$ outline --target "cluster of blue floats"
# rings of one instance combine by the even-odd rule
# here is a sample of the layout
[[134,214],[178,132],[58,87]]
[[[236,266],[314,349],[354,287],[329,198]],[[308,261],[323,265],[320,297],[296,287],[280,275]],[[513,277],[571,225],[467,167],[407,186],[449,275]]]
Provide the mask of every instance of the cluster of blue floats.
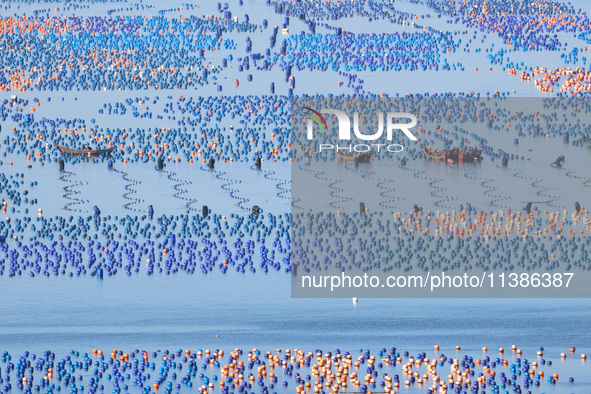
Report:
[[139,219],[128,216],[120,219],[107,216],[103,221],[99,216],[78,219],[58,217],[49,219],[39,218],[35,221],[15,219],[14,224],[18,231],[9,230],[11,236],[19,231],[26,231],[28,223],[31,231],[37,234],[35,241],[26,242],[3,237],[3,242],[0,246],[0,275],[19,276],[27,274],[31,276],[75,275],[110,276],[120,271],[130,275],[142,272],[148,275],[156,273],[173,274],[177,272],[194,273],[199,271],[205,274],[219,268],[224,274],[230,269],[243,273],[247,272],[290,271],[289,248],[289,227],[287,218],[268,215],[267,220],[262,215],[250,215],[246,218],[232,214],[229,220],[216,214],[204,219],[200,216],[162,217],[153,221],[143,217]]
[[[75,275],[113,275],[120,271],[128,275],[140,273],[207,273],[217,269],[224,273],[229,269],[239,272],[290,271],[294,263],[306,270],[325,270],[330,267],[387,271],[392,269],[459,270],[467,267],[545,269],[589,270],[591,266],[590,236],[558,236],[474,235],[463,237],[453,231],[436,235],[420,235],[404,220],[387,218],[380,213],[355,214],[351,216],[342,213],[325,215],[300,214],[293,218],[295,240],[291,238],[291,217],[278,221],[275,215],[249,215],[247,220],[236,214],[228,220],[218,215],[205,219],[199,216],[163,217],[154,222],[145,217],[138,220],[129,216],[119,219],[97,216],[85,218],[39,218],[35,221],[15,219],[13,228],[2,224],[3,232],[13,235],[29,230],[36,231],[36,241],[27,241],[7,238],[0,248],[0,275],[17,276],[28,274],[32,276]],[[429,221],[424,219],[424,229],[429,229]]]

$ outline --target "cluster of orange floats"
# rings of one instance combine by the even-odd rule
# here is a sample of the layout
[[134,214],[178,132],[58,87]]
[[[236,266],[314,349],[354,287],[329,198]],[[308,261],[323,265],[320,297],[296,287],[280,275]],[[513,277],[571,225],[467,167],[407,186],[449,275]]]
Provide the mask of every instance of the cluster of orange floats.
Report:
[[[591,92],[591,71],[580,68],[562,67],[557,68],[549,72],[546,68],[536,68],[530,73],[523,71],[519,74],[520,79],[525,82],[533,81],[537,89],[543,92],[554,93],[554,87],[560,86],[559,91],[574,94],[578,94]],[[509,75],[517,76],[517,70],[513,68],[508,70]],[[587,47],[582,50],[586,51]]]
[[[457,3],[459,8],[467,8],[472,10],[470,16],[472,20],[489,29],[494,33],[496,30],[505,31],[506,27],[499,23],[491,21],[488,17],[490,13],[501,15],[506,18],[512,15],[521,14],[538,15],[538,18],[532,18],[525,22],[519,23],[519,27],[524,31],[546,30],[551,31],[559,27],[574,28],[585,31],[589,29],[587,20],[585,14],[571,14],[560,9],[560,2],[549,2],[543,1],[524,4],[516,9],[513,5],[510,11],[504,7],[500,8],[497,4],[493,2],[491,8],[486,1],[476,1],[474,0],[469,2],[465,1]],[[506,43],[510,46],[514,45],[513,40]],[[452,6],[455,3],[451,0],[448,5]],[[536,48],[532,46],[531,49]]]
[[[434,235],[455,234],[461,237],[469,237],[474,235],[487,236],[506,236],[514,234],[521,237],[526,236],[540,237],[550,235],[563,235],[567,234],[571,236],[580,235],[591,232],[591,220],[588,210],[582,207],[580,211],[569,213],[565,210],[552,212],[546,210],[527,213],[523,211],[514,212],[501,210],[491,213],[480,211],[476,213],[468,211],[458,212],[422,211],[405,214],[398,212],[394,214],[394,218],[402,224],[398,229],[399,233]],[[544,224],[543,229],[536,223],[541,219]],[[336,215],[342,215],[339,210]]]

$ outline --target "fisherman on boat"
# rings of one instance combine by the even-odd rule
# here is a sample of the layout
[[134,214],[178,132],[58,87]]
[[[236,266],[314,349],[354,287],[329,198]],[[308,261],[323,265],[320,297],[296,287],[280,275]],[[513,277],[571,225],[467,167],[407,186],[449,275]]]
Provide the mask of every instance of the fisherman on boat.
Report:
[[80,149],[75,149],[69,148],[56,144],[57,149],[63,154],[85,155],[92,156],[97,156],[103,154],[109,154],[116,148],[113,146],[103,149],[93,149],[85,143]]
[[440,160],[444,157],[441,151],[437,148],[432,149],[431,147],[426,147],[424,150],[425,155],[427,159]]
[[354,153],[348,152],[341,150],[337,150],[336,153],[337,157],[341,158],[344,161],[353,161],[357,163],[366,163],[371,161],[371,152],[360,152]]

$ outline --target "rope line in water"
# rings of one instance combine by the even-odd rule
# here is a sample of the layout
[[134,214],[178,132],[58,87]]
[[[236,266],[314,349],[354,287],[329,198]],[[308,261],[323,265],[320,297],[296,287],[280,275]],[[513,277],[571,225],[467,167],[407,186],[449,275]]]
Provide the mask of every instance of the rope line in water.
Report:
[[127,172],[119,170],[115,168],[112,168],[113,171],[121,174],[123,181],[124,179],[127,183],[125,187],[126,192],[123,195],[124,199],[131,201],[126,203],[123,206],[125,209],[137,212],[146,212],[145,210],[136,208],[129,208],[133,205],[139,204],[145,202],[143,199],[129,197],[133,194],[137,194],[137,190],[133,188],[142,182],[135,180],[129,178]]
[[188,210],[193,211],[199,211],[195,208],[191,205],[195,203],[199,200],[193,198],[186,197],[182,195],[190,192],[186,189],[180,186],[192,185],[192,182],[188,180],[183,180],[176,178],[177,174],[176,172],[163,170],[163,172],[167,174],[167,178],[174,182],[178,182],[172,187],[176,192],[173,197],[181,200],[186,202],[184,207]]
[[378,194],[385,199],[381,201],[377,204],[383,208],[394,209],[401,208],[396,205],[388,204],[394,201],[405,201],[406,199],[395,194],[396,188],[387,186],[385,185],[394,182],[393,178],[384,180],[376,176],[376,171],[371,171],[362,175],[362,178],[367,179],[372,179],[376,181],[376,187],[382,191]]
[[84,204],[86,202],[84,200],[73,196],[81,193],[81,190],[73,190],[74,187],[83,185],[84,183],[80,181],[75,181],[69,178],[75,177],[77,174],[69,171],[63,170],[64,175],[60,176],[59,179],[64,182],[70,183],[70,185],[63,187],[65,194],[62,196],[66,199],[72,201],[65,204],[63,208],[68,211],[75,212],[83,212],[82,210],[72,207],[76,205]]
[[275,186],[279,191],[277,194],[278,197],[284,199],[290,199],[291,188],[282,187],[282,185],[291,184],[291,180],[283,180],[280,178],[275,177],[276,172],[271,170],[257,169],[255,164],[249,168],[263,172],[263,177],[266,179],[277,182]]
[[200,169],[207,172],[213,172],[216,179],[227,183],[222,184],[221,189],[229,193],[230,197],[238,201],[235,205],[241,209],[245,211],[250,211],[250,208],[244,205],[250,200],[248,198],[237,196],[240,190],[232,187],[233,185],[237,185],[241,184],[241,180],[234,180],[224,177],[228,174],[223,171],[216,171],[218,170],[202,167]]

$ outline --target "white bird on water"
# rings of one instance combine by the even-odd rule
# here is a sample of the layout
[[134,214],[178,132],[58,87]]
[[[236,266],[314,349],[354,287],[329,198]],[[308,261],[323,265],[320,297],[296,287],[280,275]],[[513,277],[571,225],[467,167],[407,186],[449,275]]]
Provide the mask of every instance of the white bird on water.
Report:
[[353,304],[357,304],[358,302],[358,298],[356,297],[354,297],[352,298]]

